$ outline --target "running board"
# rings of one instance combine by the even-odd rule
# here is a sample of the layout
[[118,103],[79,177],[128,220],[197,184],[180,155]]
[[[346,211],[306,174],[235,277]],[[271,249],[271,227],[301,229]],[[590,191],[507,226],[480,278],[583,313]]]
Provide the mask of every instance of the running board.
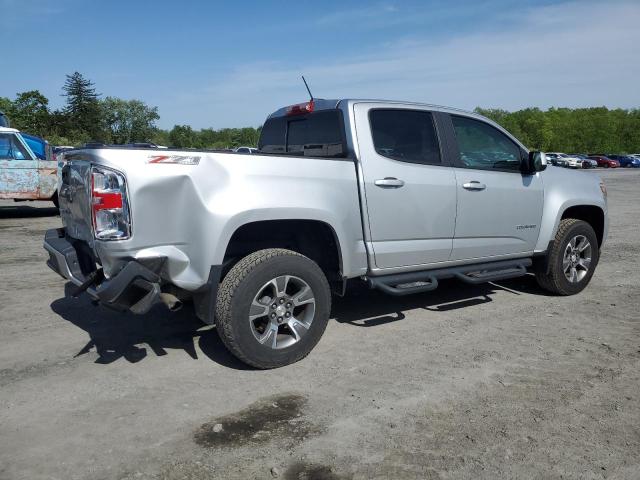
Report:
[[422,271],[371,277],[366,277],[370,288],[378,289],[390,295],[399,296],[430,291],[437,288],[439,279],[455,278],[474,285],[482,283],[513,278],[525,275],[528,267],[532,265],[532,261],[529,257],[524,259],[510,260],[476,264]]

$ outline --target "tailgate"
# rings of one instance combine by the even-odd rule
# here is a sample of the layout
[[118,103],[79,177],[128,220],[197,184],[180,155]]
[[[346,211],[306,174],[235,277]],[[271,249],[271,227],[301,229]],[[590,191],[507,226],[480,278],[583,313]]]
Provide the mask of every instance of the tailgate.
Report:
[[61,171],[61,182],[59,195],[60,213],[61,218],[68,235],[73,238],[84,241],[93,247],[93,235],[91,215],[91,195],[90,191],[91,165],[90,161],[70,159],[63,164]]

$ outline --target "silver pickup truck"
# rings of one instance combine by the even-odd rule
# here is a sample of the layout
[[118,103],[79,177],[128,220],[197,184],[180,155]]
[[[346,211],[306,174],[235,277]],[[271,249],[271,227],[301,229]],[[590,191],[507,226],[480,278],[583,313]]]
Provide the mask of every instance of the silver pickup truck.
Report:
[[608,229],[606,187],[596,176],[547,166],[544,154],[529,151],[502,127],[477,114],[431,105],[391,101],[318,99],[280,109],[269,116],[263,126],[257,154],[228,152],[104,147],[67,152],[59,195],[63,228],[46,232],[44,247],[51,254],[47,265],[74,284],[73,296],[85,291],[95,300],[114,308],[144,313],[159,301],[174,309],[191,299],[199,319],[215,325],[224,344],[242,361],[259,368],[279,367],[304,358],[319,341],[330,316],[332,294],[344,295],[349,282],[360,282],[394,296],[434,290],[442,278],[454,278],[473,284],[534,273],[541,287],[561,296],[581,292],[593,276]]

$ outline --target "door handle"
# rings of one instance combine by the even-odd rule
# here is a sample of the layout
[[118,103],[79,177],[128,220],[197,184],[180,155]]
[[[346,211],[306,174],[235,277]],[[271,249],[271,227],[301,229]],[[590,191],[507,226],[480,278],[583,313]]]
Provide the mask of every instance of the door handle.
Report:
[[394,177],[386,177],[383,179],[378,179],[374,181],[375,185],[382,188],[399,188],[405,185],[405,181],[401,180]]
[[486,185],[477,181],[472,181],[465,183],[462,185],[464,189],[471,190],[475,190],[479,191],[480,190],[484,190],[486,187]]

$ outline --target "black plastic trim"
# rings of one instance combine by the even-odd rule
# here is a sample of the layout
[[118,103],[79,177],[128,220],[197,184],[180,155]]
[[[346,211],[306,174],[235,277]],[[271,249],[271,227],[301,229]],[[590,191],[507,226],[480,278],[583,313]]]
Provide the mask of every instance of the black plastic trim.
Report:
[[218,290],[223,268],[223,265],[213,265],[210,269],[207,283],[194,294],[194,300],[197,316],[206,323],[211,325],[215,323],[215,314]]

